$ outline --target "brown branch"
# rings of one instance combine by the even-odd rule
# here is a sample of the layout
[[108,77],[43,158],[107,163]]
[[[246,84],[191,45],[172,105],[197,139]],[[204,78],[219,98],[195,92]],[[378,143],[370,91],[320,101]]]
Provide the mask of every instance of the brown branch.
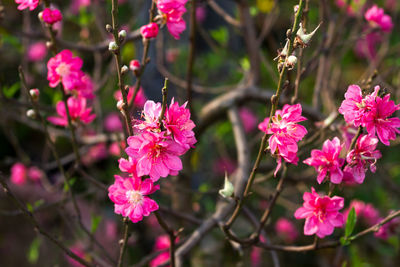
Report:
[[213,0],[207,0],[208,5],[219,15],[229,24],[235,27],[239,28],[242,26],[240,21],[239,21],[234,18],[229,14]]

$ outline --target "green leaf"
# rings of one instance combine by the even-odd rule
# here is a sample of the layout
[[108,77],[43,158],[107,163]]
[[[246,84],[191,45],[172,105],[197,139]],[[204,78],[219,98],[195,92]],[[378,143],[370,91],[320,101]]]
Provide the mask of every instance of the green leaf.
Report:
[[357,216],[354,207],[353,207],[349,213],[348,216],[345,229],[345,237],[348,238],[352,233],[355,227],[356,222],[357,218]]
[[345,237],[341,237],[340,240],[340,242],[342,246],[346,246],[350,244],[350,243],[349,239]]
[[46,202],[42,199],[38,199],[40,200],[35,201],[33,205],[33,207],[37,208]]
[[210,33],[213,39],[214,39],[223,46],[225,46],[227,43],[229,35],[228,31],[226,27],[220,27],[220,28],[213,30]]
[[[74,184],[76,180],[76,177],[73,177],[69,179],[69,185],[72,187]],[[64,183],[64,189],[63,187],[64,192],[68,192],[69,188],[68,184],[66,183]]]
[[102,216],[100,215],[98,216],[92,215],[91,220],[91,233],[95,233],[102,219]]
[[30,203],[26,203],[27,208],[29,212],[33,213],[33,207]]
[[32,242],[30,246],[27,254],[27,258],[30,264],[36,264],[39,257],[39,256],[41,241],[39,238],[35,238]]
[[17,82],[15,83],[9,87],[3,87],[3,92],[7,99],[8,98],[12,98],[15,94],[20,88],[20,82]]

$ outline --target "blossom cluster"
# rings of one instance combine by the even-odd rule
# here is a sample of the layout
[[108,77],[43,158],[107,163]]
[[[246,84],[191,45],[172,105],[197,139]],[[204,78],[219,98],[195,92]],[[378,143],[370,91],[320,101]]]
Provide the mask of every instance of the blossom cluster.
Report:
[[28,167],[23,164],[24,163],[16,162],[11,168],[11,182],[17,185],[22,185],[26,183],[28,179],[28,177],[31,181],[36,182],[40,181],[44,175],[44,173],[38,168],[34,166]]
[[153,211],[158,209],[157,203],[146,196],[158,190],[160,185],[153,185],[162,177],[166,177],[170,175],[177,175],[182,168],[181,156],[194,146],[196,142],[193,129],[196,126],[190,118],[190,111],[186,107],[186,103],[181,106],[172,99],[170,106],[165,108],[164,118],[160,118],[162,111],[162,104],[149,100],[145,102],[142,116],[143,120],[134,120],[134,125],[135,135],[128,137],[127,142],[128,146],[125,151],[129,158],[119,158],[119,167],[121,171],[128,174],[126,179],[116,175],[114,184],[109,187],[109,197],[115,204],[115,213],[120,214],[125,217],[129,217],[132,222],[137,222],[143,219],[143,216],[147,216]]
[[[176,39],[180,39],[180,35],[186,28],[186,23],[183,17],[184,13],[187,11],[185,7],[187,0],[158,0],[157,3],[158,15],[155,19],[160,25],[166,25],[168,30],[172,36]],[[158,24],[154,22],[148,24],[141,27],[140,31],[143,38],[148,39],[154,38],[158,35],[159,28]]]

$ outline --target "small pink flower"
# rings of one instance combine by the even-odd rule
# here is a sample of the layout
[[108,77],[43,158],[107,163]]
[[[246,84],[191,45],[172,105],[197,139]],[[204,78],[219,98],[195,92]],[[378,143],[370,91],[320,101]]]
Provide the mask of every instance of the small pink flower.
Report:
[[104,122],[104,127],[106,131],[113,132],[120,132],[123,130],[123,126],[118,113],[114,112],[108,114],[105,119]]
[[344,207],[344,198],[335,196],[334,197],[322,196],[315,192],[314,188],[312,188],[312,193],[305,192],[303,196],[304,203],[303,206],[297,209],[294,215],[296,219],[306,219],[304,227],[304,235],[311,235],[315,234],[321,238],[332,234],[335,227],[342,227],[344,224],[344,216],[338,211]]
[[142,117],[145,121],[139,120],[137,120],[134,126],[136,128],[139,130],[144,131],[152,131],[159,132],[160,127],[159,122],[159,118],[162,110],[161,103],[156,103],[152,100],[148,100],[144,105],[144,108],[142,113]]
[[228,174],[232,174],[235,171],[237,167],[237,163],[233,160],[227,157],[223,157],[216,160],[213,166],[213,168],[214,172],[220,175],[224,175],[226,171]]
[[52,25],[57,22],[61,21],[63,17],[62,16],[61,12],[58,9],[46,8],[42,11],[42,17],[44,22],[48,24]]
[[352,140],[356,134],[358,129],[355,127],[351,125],[347,125],[340,127],[340,129],[342,133],[342,137],[345,149],[349,150]]
[[196,13],[195,11],[196,19],[200,24],[203,23],[206,18],[207,14],[207,10],[205,6],[200,6],[196,7]]
[[348,124],[352,124],[357,127],[363,124],[365,114],[374,107],[368,104],[364,100],[362,94],[361,88],[357,85],[350,85],[347,90],[345,94],[345,98],[339,108],[339,113],[343,114],[345,120]]
[[90,6],[91,2],[91,0],[73,0],[71,5],[71,9],[72,13],[76,14],[78,13],[80,9],[85,7]]
[[35,181],[40,181],[44,175],[43,171],[42,171],[38,168],[34,166],[33,166],[28,169],[28,175],[29,179],[32,179],[30,180],[37,182]]
[[122,142],[113,142],[109,147],[109,154],[115,156],[120,157],[121,155],[121,148],[124,149],[125,149],[126,145],[124,141],[120,141]]
[[[75,254],[82,259],[85,259],[85,255],[86,256],[81,244],[76,244],[69,248],[69,249]],[[83,265],[74,259],[66,255],[67,260],[70,265],[74,267],[84,267],[84,265]]]
[[282,218],[278,219],[275,225],[275,230],[286,242],[290,243],[296,240],[298,236],[298,233],[293,223],[287,219],[285,218]]
[[318,173],[317,181],[320,185],[329,171],[330,181],[335,184],[340,184],[343,177],[343,173],[341,168],[344,163],[344,159],[339,158],[341,150],[343,145],[340,144],[340,140],[336,137],[332,140],[326,140],[323,145],[322,150],[318,150],[314,149],[311,152],[311,157],[303,161],[307,165],[313,166]]
[[123,172],[129,173],[133,178],[139,178],[139,176],[137,174],[137,159],[129,157],[127,161],[125,158],[121,158],[118,160],[119,164],[119,169]]
[[[383,38],[382,39],[382,34],[379,32],[371,32],[363,34],[361,38],[357,40],[355,47],[354,47],[356,55],[361,58],[365,58],[370,60],[374,60],[376,59],[377,49],[377,45],[381,43]],[[370,31],[367,28],[366,31]]]
[[140,30],[140,32],[143,38],[146,39],[150,39],[155,38],[158,34],[159,28],[157,24],[153,22],[151,23],[150,23],[141,27]]
[[83,74],[81,69],[83,62],[79,57],[73,57],[71,50],[63,50],[55,56],[50,59],[47,64],[48,72],[47,78],[49,82],[50,87],[55,88],[61,81],[65,89],[71,90],[79,86],[81,82],[81,78]]
[[95,97],[94,92],[94,87],[93,82],[91,78],[88,74],[81,72],[82,75],[78,79],[75,87],[70,88],[70,90],[75,90],[78,96],[80,96],[88,99],[92,99]]
[[[72,96],[68,98],[67,103],[72,122],[76,123],[81,122],[85,124],[89,124],[94,120],[96,116],[95,114],[90,114],[93,108],[87,108],[86,99],[81,97],[77,98]],[[47,119],[52,123],[56,125],[63,126],[68,126],[68,120],[64,102],[63,101],[59,101],[56,106],[56,109],[59,116],[51,116]]]
[[140,60],[131,60],[129,66],[130,70],[134,72],[138,72],[136,71],[140,70],[141,65],[139,61]]
[[[375,232],[374,235],[375,236],[381,239],[386,240],[393,235],[394,235],[399,232],[400,228],[400,217],[397,217],[395,218],[383,225],[379,228],[378,232]],[[376,221],[378,222],[384,219],[382,218],[380,218]]]
[[369,165],[371,172],[376,172],[376,165],[375,167],[376,162],[381,156],[380,150],[375,150],[378,143],[378,139],[367,135],[363,135],[358,138],[354,149],[350,151],[347,155],[346,160],[348,164],[345,168],[348,171],[352,173],[355,180],[359,184],[363,183],[365,177],[365,173]]
[[247,133],[249,133],[254,130],[257,125],[258,118],[257,117],[250,109],[246,108],[241,108],[239,112],[240,117],[245,131]]
[[46,57],[47,53],[47,48],[44,42],[37,42],[35,43],[34,43],[28,47],[28,53],[27,51],[28,58],[30,61],[35,62],[41,61]]
[[347,217],[351,209],[354,208],[358,219],[359,220],[363,219],[367,224],[369,226],[371,226],[375,224],[379,221],[379,213],[372,204],[367,204],[362,201],[358,200],[352,200],[350,204],[348,209],[344,212],[344,216],[347,222]]
[[82,157],[82,163],[87,166],[92,164],[96,162],[104,159],[107,158],[108,153],[107,148],[105,143],[98,143],[98,144],[91,146],[88,150]]
[[38,5],[39,4],[39,0],[15,0],[15,3],[19,4],[18,9],[19,10],[23,10],[27,8],[29,8],[30,11],[34,10]]
[[17,162],[11,168],[11,182],[17,185],[22,185],[26,183],[27,177],[27,170],[24,164]]
[[[170,247],[170,240],[168,236],[169,235],[162,235],[158,237],[157,237],[153,250],[156,251],[158,251],[166,249]],[[149,265],[151,267],[157,267],[163,265],[168,259],[169,261],[169,251],[165,251],[160,254],[151,261]],[[179,241],[177,240],[179,239],[175,240],[175,243]]]
[[117,237],[117,225],[115,221],[111,220],[107,220],[105,224],[105,233],[106,237],[110,240],[115,240]]
[[258,129],[271,135],[268,141],[270,150],[272,155],[278,155],[277,163],[278,163],[274,176],[275,176],[281,165],[281,158],[290,163],[297,164],[298,160],[297,153],[298,149],[297,142],[301,140],[306,135],[307,131],[305,127],[296,123],[306,120],[306,117],[301,116],[302,108],[300,104],[292,105],[285,104],[282,110],[277,110],[268,128],[269,118],[266,118],[263,122],[258,125]]
[[194,122],[190,118],[191,114],[190,113],[190,109],[186,108],[187,102],[181,106],[176,102],[172,99],[171,103],[165,114],[164,125],[167,130],[167,134],[172,135],[173,139],[179,144],[186,149],[193,148],[195,143],[197,142],[193,129],[195,126]]
[[158,210],[159,206],[154,200],[150,199],[147,195],[151,194],[159,189],[159,185],[153,185],[152,179],[146,179],[142,181],[141,179],[129,178],[123,178],[115,174],[115,180],[114,184],[109,187],[108,191],[110,191],[108,195],[112,202],[114,202],[115,213],[120,214],[124,217],[128,217],[134,223],[142,220],[144,216],[149,216],[151,212]]
[[140,176],[149,175],[151,179],[155,182],[161,177],[166,177],[169,175],[177,175],[182,168],[182,163],[179,157],[181,155],[185,152],[185,149],[180,145],[171,139],[165,137],[163,132],[158,133],[148,132],[144,132],[139,135],[129,137],[127,141],[128,143],[128,148],[126,148],[126,153],[131,157],[137,159],[137,175]]
[[186,28],[186,23],[182,17],[186,10],[185,5],[188,0],[157,0],[157,7],[162,14],[163,21],[167,26],[168,30],[172,36],[176,39],[180,39],[180,35]]
[[373,5],[370,9],[368,9],[364,15],[365,19],[370,22],[373,26],[377,26],[381,28],[383,32],[389,32],[391,31],[393,27],[393,23],[391,18],[389,15],[385,14],[383,9],[378,7],[377,5]]

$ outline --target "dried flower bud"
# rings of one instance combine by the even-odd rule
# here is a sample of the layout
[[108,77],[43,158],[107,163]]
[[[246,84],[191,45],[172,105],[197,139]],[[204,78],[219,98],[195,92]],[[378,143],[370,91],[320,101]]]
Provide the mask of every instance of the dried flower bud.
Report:
[[227,198],[231,197],[232,196],[234,192],[234,188],[233,184],[229,181],[227,173],[225,171],[225,180],[223,189],[219,190],[219,193],[222,197]]
[[297,57],[293,55],[292,55],[288,57],[285,62],[285,65],[288,69],[289,70],[293,69],[297,62]]
[[124,75],[129,71],[129,68],[125,65],[124,64],[121,68],[121,74]]
[[29,92],[30,95],[34,101],[38,101],[40,93],[38,89],[36,87],[35,89],[31,89]]
[[29,109],[29,111],[28,109],[26,113],[27,117],[28,117],[32,119],[35,119],[36,117],[36,113],[33,109]]
[[116,42],[112,41],[109,43],[109,51],[110,51],[114,52],[118,50],[118,44],[117,46]]
[[106,31],[110,33],[114,32],[113,31],[113,27],[109,24],[107,24],[106,27]]
[[321,22],[311,33],[307,34],[302,26],[301,22],[300,24],[300,27],[297,32],[296,35],[297,33],[295,40],[295,47],[299,46],[303,48],[308,46],[313,36],[319,28],[321,24]]

